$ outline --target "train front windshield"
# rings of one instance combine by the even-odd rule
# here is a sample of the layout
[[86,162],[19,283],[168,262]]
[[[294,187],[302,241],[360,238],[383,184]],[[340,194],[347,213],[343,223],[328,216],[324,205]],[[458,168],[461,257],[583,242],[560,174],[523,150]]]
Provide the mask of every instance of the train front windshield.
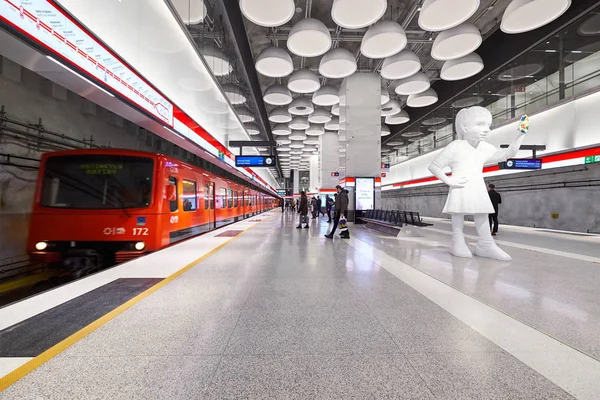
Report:
[[151,158],[115,155],[88,154],[90,155],[56,156],[48,158],[45,167],[41,200],[41,205],[45,207],[77,209],[115,209],[148,207],[151,202],[154,162]]

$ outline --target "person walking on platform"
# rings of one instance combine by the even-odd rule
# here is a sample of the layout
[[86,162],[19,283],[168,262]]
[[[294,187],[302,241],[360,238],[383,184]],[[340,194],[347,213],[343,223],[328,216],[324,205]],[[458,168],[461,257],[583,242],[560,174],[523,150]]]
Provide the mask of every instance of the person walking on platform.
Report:
[[284,213],[285,209],[284,211],[285,203],[285,199],[283,198],[280,199],[280,204],[282,213]]
[[295,211],[295,204],[296,206],[295,200],[293,197],[291,200],[291,207],[292,211]]
[[498,219],[499,206],[502,202],[501,196],[495,189],[495,184],[488,184],[488,193],[494,209],[494,213],[489,215],[490,228],[493,236],[496,236],[498,231],[498,224],[499,226]]
[[317,197],[317,203],[318,209],[317,216],[323,215],[324,216],[325,214],[323,210],[324,206],[323,202],[323,198],[321,197]]
[[309,228],[308,219],[308,199],[305,192],[303,191],[302,190],[301,195],[300,202],[298,206],[298,212],[300,215],[299,224],[296,229],[298,229],[302,228],[302,226],[303,220],[306,225],[305,228]]
[[317,210],[318,204],[317,199],[314,195],[311,199],[312,218],[312,219],[316,219],[318,215],[318,208]]
[[[337,198],[335,203],[334,224],[333,228],[329,234],[324,236],[332,240],[336,229],[337,229],[340,219],[342,216],[345,218],[347,214],[349,201],[348,198],[348,192],[339,185],[336,186],[337,194]],[[341,237],[345,239],[350,238],[349,231],[347,230],[342,233]]]
[[330,223],[332,222],[331,217],[331,213],[333,206],[333,199],[327,195],[326,198],[325,203],[326,201],[326,208],[328,219],[328,223]]

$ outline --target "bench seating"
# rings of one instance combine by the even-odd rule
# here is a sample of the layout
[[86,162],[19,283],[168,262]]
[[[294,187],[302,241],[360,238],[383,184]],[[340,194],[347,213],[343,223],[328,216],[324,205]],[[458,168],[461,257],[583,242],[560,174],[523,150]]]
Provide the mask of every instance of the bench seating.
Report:
[[418,212],[408,211],[386,210],[368,210],[364,212],[363,217],[357,217],[367,223],[376,224],[380,224],[386,226],[398,228],[398,229],[404,225],[411,225],[421,227],[433,226],[433,224],[424,223]]

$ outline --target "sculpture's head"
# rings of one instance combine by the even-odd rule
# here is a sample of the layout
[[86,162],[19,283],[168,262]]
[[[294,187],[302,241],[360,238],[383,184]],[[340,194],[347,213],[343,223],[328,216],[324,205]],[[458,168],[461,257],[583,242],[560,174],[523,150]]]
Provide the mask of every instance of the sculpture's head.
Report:
[[482,107],[477,106],[463,109],[457,114],[455,125],[459,139],[467,140],[471,145],[475,146],[482,141],[486,141],[489,135],[492,122],[492,116],[489,110]]

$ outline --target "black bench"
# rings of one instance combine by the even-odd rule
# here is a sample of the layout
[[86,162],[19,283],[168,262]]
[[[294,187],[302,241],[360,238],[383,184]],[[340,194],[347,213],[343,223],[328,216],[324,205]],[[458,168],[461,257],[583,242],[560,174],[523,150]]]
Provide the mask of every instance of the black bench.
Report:
[[394,235],[397,235],[403,225],[411,225],[421,227],[433,226],[433,224],[425,223],[418,212],[408,211],[384,210],[366,210],[361,217],[356,218],[368,224],[367,227],[379,230],[383,230],[387,233]]

